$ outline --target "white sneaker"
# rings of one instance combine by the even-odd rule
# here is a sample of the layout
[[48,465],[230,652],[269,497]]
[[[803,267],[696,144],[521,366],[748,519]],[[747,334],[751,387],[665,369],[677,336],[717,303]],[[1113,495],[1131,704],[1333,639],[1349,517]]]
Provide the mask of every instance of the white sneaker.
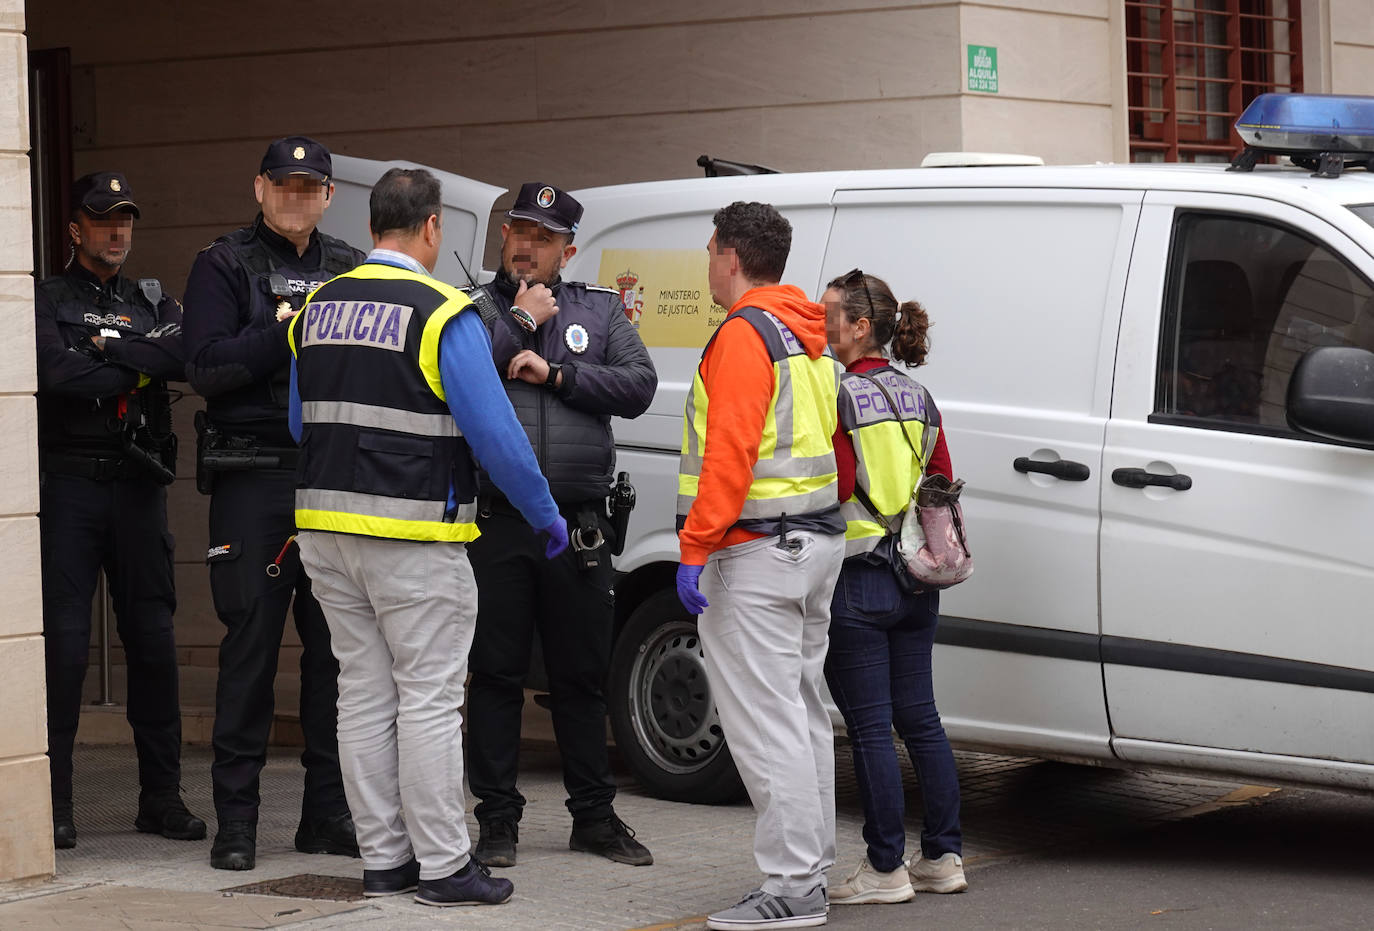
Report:
[[965,890],[969,887],[962,868],[962,858],[951,851],[934,860],[919,858],[910,866],[909,872],[910,884],[915,892],[948,893],[957,893]]
[[890,872],[877,871],[865,857],[851,875],[844,882],[828,888],[829,902],[836,905],[881,903],[890,904],[909,901],[914,898],[915,892],[908,878],[905,864]]

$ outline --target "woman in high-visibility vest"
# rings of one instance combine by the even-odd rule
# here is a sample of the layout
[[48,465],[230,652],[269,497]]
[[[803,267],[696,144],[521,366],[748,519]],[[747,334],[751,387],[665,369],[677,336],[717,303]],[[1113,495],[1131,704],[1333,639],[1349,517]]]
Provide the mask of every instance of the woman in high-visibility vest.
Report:
[[[960,795],[954,757],[934,703],[931,658],[938,613],[938,592],[908,594],[898,586],[883,538],[900,528],[900,519],[921,476],[929,471],[953,478],[938,411],[924,387],[890,364],[892,358],[915,368],[926,359],[928,320],[925,310],[913,300],[899,305],[885,281],[857,270],[830,282],[820,301],[827,307],[827,338],[837,359],[846,367],[839,394],[839,426],[834,440],[843,513],[847,521],[846,557],[832,601],[829,651],[825,671],[829,688],[846,721],[858,783],[863,796],[867,856],[843,882],[829,886],[829,901],[835,905],[907,901],[917,892],[957,893],[967,888],[961,860]],[[895,724],[918,774],[925,811],[919,858],[906,859],[903,786],[891,732]]]

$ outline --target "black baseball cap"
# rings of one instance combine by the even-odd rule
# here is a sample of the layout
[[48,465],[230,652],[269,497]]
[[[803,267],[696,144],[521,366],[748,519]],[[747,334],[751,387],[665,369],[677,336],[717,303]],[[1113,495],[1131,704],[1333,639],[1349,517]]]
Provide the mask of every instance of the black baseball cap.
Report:
[[80,208],[90,216],[101,217],[121,208],[133,214],[135,218],[140,218],[140,211],[133,199],[132,191],[124,175],[118,172],[107,171],[88,174],[76,179],[71,190],[71,201],[74,208]]
[[323,145],[312,139],[302,136],[289,136],[274,141],[269,146],[261,162],[259,173],[277,179],[292,175],[304,175],[323,181],[332,177],[332,160],[329,152]]
[[508,218],[534,221],[556,233],[574,234],[584,211],[582,205],[570,195],[555,187],[539,182],[531,182],[523,184],[513,206],[506,214]]

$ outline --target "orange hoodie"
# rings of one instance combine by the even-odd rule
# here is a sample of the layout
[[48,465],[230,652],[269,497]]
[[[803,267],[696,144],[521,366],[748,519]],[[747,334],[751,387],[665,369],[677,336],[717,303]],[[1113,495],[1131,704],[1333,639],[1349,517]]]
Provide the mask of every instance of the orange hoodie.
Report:
[[748,322],[734,322],[736,311],[753,306],[773,314],[793,332],[812,359],[821,357],[827,347],[824,306],[808,300],[800,289],[790,285],[756,287],[746,292],[731,310],[698,366],[709,401],[698,493],[679,536],[682,563],[702,566],[713,551],[763,536],[735,526],[753,480],[752,472],[774,389],[773,365],[762,338]]

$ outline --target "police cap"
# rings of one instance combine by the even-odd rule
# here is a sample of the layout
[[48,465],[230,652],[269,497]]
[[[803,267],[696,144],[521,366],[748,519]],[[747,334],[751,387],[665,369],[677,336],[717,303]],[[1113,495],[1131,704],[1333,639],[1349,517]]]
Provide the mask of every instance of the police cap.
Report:
[[131,213],[136,218],[140,218],[140,211],[133,199],[132,191],[124,175],[118,172],[106,171],[86,174],[74,182],[71,191],[71,200],[74,209],[80,208],[89,216],[100,217],[121,209]]
[[329,152],[323,145],[312,139],[302,136],[290,136],[276,140],[270,144],[261,162],[259,173],[277,179],[293,175],[304,175],[323,181],[328,180],[332,175],[332,160]]
[[574,234],[584,211],[582,205],[570,195],[555,187],[539,182],[532,182],[523,184],[513,206],[506,214],[508,218],[534,221],[556,233]]

